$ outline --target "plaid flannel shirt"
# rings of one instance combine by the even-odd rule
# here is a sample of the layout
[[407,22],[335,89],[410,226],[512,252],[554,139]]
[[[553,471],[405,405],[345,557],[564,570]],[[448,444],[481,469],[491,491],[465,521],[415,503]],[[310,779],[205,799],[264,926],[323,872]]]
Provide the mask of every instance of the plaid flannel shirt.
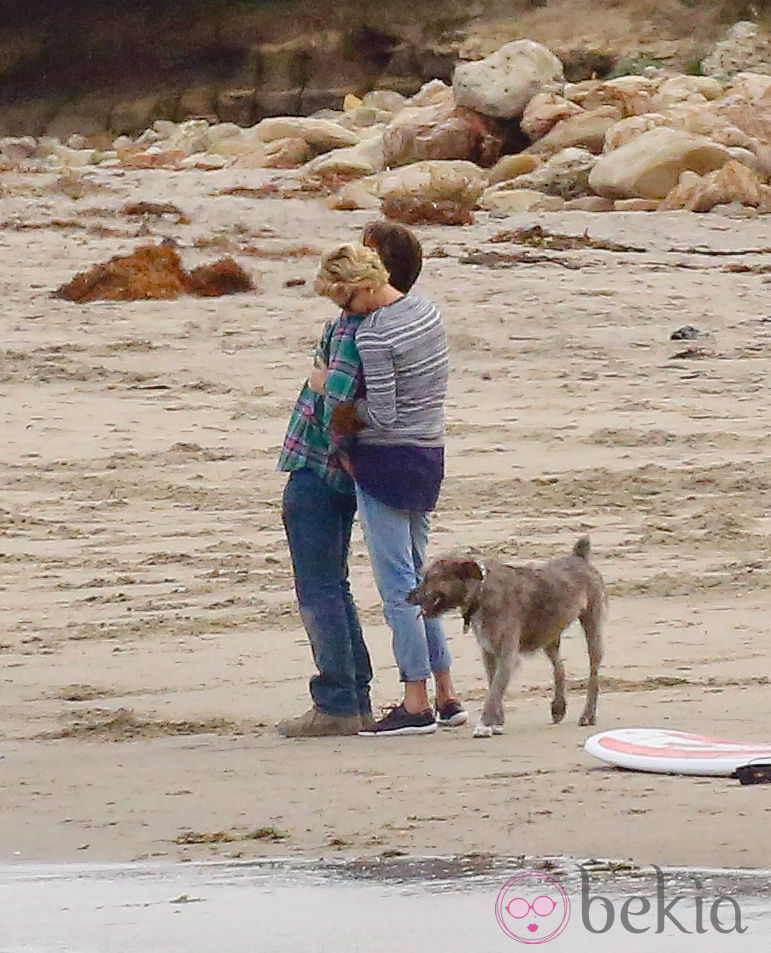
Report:
[[294,471],[307,466],[319,473],[333,488],[341,492],[353,492],[354,482],[341,466],[330,432],[332,410],[337,403],[352,399],[363,392],[363,371],[354,336],[364,316],[343,314],[336,320],[327,322],[314,356],[326,364],[328,371],[324,395],[314,393],[306,382],[297,399],[288,427],[278,463],[278,471]]

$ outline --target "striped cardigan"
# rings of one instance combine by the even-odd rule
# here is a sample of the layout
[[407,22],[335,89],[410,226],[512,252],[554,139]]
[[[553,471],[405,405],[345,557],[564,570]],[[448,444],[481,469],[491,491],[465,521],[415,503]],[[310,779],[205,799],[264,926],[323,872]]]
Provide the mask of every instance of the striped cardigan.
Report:
[[357,401],[357,414],[366,425],[358,437],[362,443],[384,445],[407,445],[440,448],[444,443],[444,411],[449,367],[447,338],[440,312],[430,300],[411,295],[406,295],[393,303],[373,312],[363,320],[356,333],[356,341],[363,367],[367,397]]

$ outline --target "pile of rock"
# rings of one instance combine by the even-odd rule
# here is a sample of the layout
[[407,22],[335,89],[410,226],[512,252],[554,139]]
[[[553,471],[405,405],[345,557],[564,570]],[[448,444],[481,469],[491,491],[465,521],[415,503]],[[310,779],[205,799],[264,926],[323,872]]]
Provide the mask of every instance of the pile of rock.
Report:
[[[234,124],[192,120],[178,124],[159,119],[137,139],[121,136],[107,152],[86,148],[81,136],[65,142],[27,137],[0,140],[0,162],[22,168],[81,168],[87,166],[178,169],[265,168],[297,170],[278,183],[288,191],[334,192],[331,202],[337,208],[406,208],[411,216],[422,203],[454,203],[447,220],[465,222],[472,207],[502,211],[581,209],[585,210],[683,208],[698,210],[734,203],[763,212],[771,212],[771,69],[705,76],[673,75],[656,68],[618,79],[565,82],[561,61],[542,44],[518,39],[482,60],[462,63],[456,68],[451,86],[434,79],[408,100],[395,91],[377,90],[360,99],[348,94],[341,111],[325,110],[312,117],[273,117],[246,128]],[[754,56],[764,40],[740,23],[731,35],[732,64],[736,59],[736,42],[751,42]],[[725,50],[713,54],[722,70]]]

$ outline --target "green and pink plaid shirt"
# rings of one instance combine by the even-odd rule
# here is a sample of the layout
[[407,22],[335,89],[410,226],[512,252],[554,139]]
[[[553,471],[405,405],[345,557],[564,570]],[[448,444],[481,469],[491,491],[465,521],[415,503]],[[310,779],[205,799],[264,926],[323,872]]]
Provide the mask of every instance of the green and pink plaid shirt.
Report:
[[316,350],[316,358],[323,361],[328,369],[324,396],[314,393],[306,382],[297,399],[288,427],[278,463],[278,470],[287,472],[309,467],[316,471],[337,491],[353,493],[354,482],[341,466],[330,432],[332,410],[337,403],[361,396],[364,387],[362,367],[354,336],[364,316],[343,314],[337,320],[327,322]]

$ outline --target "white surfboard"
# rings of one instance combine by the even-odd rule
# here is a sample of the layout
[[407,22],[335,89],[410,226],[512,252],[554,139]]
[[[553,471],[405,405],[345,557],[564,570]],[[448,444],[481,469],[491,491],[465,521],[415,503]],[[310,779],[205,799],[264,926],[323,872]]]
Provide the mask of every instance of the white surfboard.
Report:
[[707,776],[729,776],[736,768],[753,760],[771,760],[771,743],[742,742],[703,736],[680,731],[656,728],[626,728],[601,732],[588,737],[584,746],[587,753],[609,764],[629,769],[647,772]]

